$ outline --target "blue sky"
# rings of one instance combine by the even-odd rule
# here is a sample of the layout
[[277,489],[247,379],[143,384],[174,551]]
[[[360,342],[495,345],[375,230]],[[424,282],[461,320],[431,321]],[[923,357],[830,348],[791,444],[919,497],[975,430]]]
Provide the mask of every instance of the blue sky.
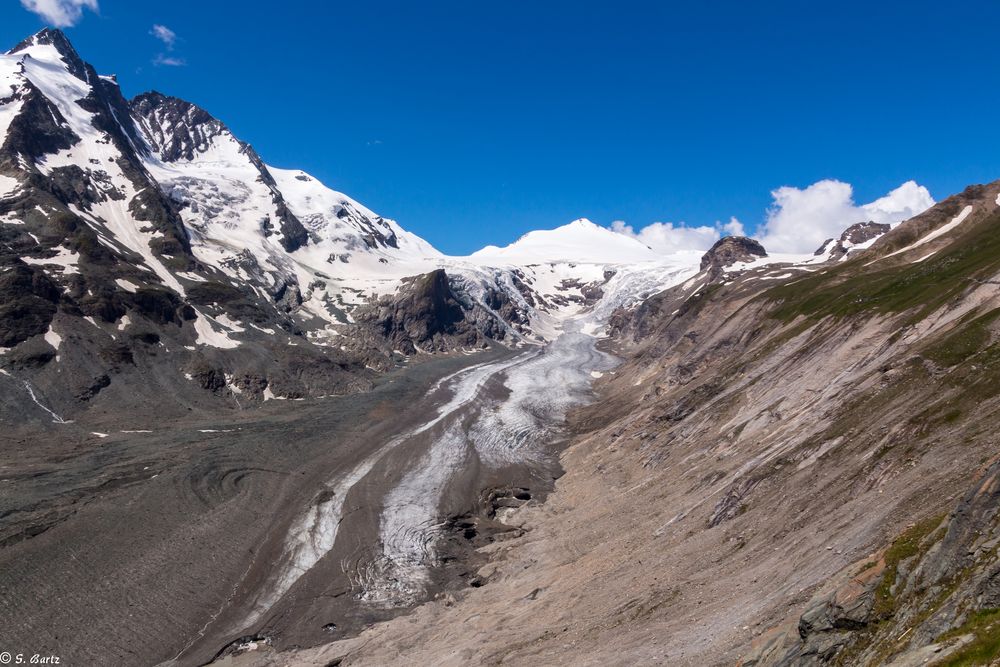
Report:
[[[736,216],[749,232],[764,222],[774,189],[835,178],[853,185],[856,203],[867,203],[912,178],[940,199],[971,183],[1000,179],[1000,58],[995,46],[1000,4],[961,2],[591,2],[204,2],[138,3],[119,0],[24,0],[46,11],[75,4],[90,5],[66,32],[84,57],[103,73],[116,73],[127,96],[152,88],[191,100],[215,114],[275,166],[302,168],[419,234],[446,252],[465,253],[488,243],[506,244],[530,229],[555,227],[583,215],[605,226],[622,219],[637,230],[656,221],[708,227]],[[3,0],[0,42],[12,45],[45,24],[17,0]],[[177,35],[172,50],[150,33],[154,25],[166,26]]]

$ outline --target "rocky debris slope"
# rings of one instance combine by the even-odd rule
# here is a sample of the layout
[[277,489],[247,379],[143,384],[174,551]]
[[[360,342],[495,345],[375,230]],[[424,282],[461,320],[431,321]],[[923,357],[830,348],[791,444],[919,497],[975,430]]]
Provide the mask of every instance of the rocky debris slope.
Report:
[[753,664],[977,664],[995,655],[997,624],[994,604],[996,481],[997,356],[1000,270],[998,183],[969,189],[894,229],[848,259],[797,270],[753,266],[710,279],[708,270],[628,311],[619,311],[616,344],[627,362],[597,382],[604,400],[572,420],[579,436],[562,458],[566,473],[545,505],[520,508],[508,519],[525,534],[485,550],[493,559],[479,572],[484,585],[421,607],[408,617],[373,627],[355,639],[290,654],[248,653],[228,664],[663,664],[678,665]]
[[808,603],[800,615],[760,637],[740,664],[744,667],[771,665],[873,664],[910,665],[985,664],[1000,653],[1000,591],[997,584],[1000,568],[998,512],[1000,508],[1000,462],[990,464],[950,512],[913,523],[888,546],[835,574]]

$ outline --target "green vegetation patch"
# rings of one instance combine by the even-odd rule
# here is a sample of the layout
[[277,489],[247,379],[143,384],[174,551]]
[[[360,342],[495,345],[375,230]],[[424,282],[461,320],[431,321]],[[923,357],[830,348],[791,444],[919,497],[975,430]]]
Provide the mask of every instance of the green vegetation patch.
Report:
[[1000,314],[1000,309],[995,309],[960,325],[951,334],[936,342],[924,350],[924,355],[939,364],[945,366],[955,366],[967,360],[981,351],[989,345],[991,338],[990,326]]
[[816,318],[828,316],[843,317],[862,312],[898,313],[918,308],[913,321],[920,319],[969,287],[972,280],[986,280],[1000,270],[1000,235],[995,227],[1000,223],[1000,214],[994,213],[959,239],[923,262],[891,266],[890,261],[879,260],[868,270],[858,261],[851,261],[791,283],[777,286],[766,292],[761,297],[778,303],[771,316],[787,322],[800,315]]
[[963,625],[940,636],[937,641],[941,642],[971,633],[974,637],[973,641],[950,656],[941,664],[948,667],[969,667],[981,665],[988,665],[1000,655],[1000,609],[985,609],[972,613]]
[[889,618],[895,611],[897,602],[892,592],[892,588],[896,580],[900,563],[906,560],[924,552],[934,542],[930,540],[925,542],[925,538],[943,521],[944,513],[928,518],[909,528],[897,538],[887,550],[884,555],[886,566],[883,576],[876,590],[876,598],[872,614],[877,618]]
[[[931,534],[940,525],[947,513],[942,513],[926,519],[909,528],[896,538],[884,554],[884,558],[886,566],[875,592],[875,601],[872,612],[872,621],[857,641],[836,656],[833,664],[839,667],[855,667],[860,664],[859,656],[882,636],[876,654],[866,663],[873,665],[885,664],[891,655],[898,650],[900,642],[884,635],[887,628],[892,629],[891,618],[897,610],[898,602],[891,590],[898,575],[899,565],[905,560],[926,553],[929,548],[943,537],[944,529],[940,530],[935,534]],[[874,566],[874,562],[865,564],[859,572]],[[934,610],[927,610],[927,615]]]

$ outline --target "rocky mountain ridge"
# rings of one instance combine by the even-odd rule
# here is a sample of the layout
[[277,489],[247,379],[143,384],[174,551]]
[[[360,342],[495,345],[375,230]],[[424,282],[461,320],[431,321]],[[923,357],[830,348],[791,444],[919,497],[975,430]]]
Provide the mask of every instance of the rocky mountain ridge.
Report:
[[[0,119],[0,362],[13,384],[32,387],[7,406],[43,423],[52,411],[69,419],[106,401],[118,410],[156,395],[204,397],[218,409],[275,397],[297,398],[358,390],[413,354],[479,349],[492,344],[518,345],[552,338],[566,314],[596,308],[603,284],[619,273],[603,307],[632,301],[688,270],[686,262],[653,262],[640,273],[615,268],[633,257],[602,253],[586,258],[445,257],[423,240],[303,172],[269,167],[249,144],[235,137],[225,124],[194,104],[153,91],[126,101],[113,77],[102,77],[81,58],[62,32],[46,28],[0,57]],[[564,239],[578,228],[583,249],[595,233],[652,258],[648,248],[589,223],[574,223],[552,233]],[[458,308],[422,308],[412,286],[434,284],[432,302],[448,302]],[[307,360],[330,373],[326,381],[297,370]],[[188,384],[206,368],[226,383]],[[431,345],[416,330],[439,332]]]

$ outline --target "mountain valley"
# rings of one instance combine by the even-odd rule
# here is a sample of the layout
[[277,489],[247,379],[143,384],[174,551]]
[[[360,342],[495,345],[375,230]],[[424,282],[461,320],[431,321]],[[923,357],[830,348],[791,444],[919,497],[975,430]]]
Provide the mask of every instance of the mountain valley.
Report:
[[897,224],[845,218],[840,235],[808,254],[773,253],[753,237],[725,236],[706,251],[656,252],[636,238],[582,219],[461,257],[445,255],[416,235],[300,170],[275,168],[207,110],[156,91],[125,99],[114,77],[98,75],[59,30],[44,29],[0,57],[0,644],[61,655],[68,664],[262,665],[942,665],[987,664],[1000,652],[1000,471],[995,440],[1000,340],[1000,182],[972,186]]

